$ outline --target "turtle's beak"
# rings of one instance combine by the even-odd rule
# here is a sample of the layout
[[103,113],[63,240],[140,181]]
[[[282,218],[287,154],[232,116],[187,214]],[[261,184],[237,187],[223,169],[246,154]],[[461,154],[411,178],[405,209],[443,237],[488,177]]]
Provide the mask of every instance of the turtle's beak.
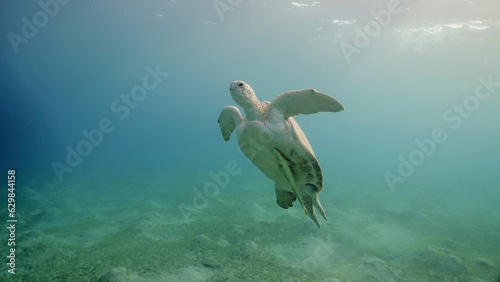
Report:
[[235,90],[237,86],[237,82],[235,81],[233,81],[230,85],[229,91],[230,90]]

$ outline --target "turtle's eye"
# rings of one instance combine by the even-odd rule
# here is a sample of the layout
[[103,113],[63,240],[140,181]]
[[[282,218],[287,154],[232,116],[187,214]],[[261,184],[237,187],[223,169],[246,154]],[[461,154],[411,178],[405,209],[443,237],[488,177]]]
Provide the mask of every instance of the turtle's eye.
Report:
[[241,87],[243,86],[243,83],[239,83],[238,86]]

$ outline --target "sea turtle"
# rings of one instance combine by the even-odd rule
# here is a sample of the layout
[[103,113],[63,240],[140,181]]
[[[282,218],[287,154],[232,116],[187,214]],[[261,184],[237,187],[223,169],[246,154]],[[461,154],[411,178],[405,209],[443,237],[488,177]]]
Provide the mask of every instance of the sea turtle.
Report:
[[319,228],[320,225],[313,204],[326,220],[325,212],[318,199],[318,194],[323,188],[323,176],[322,171],[308,140],[293,117],[299,114],[313,114],[319,112],[340,112],[345,108],[335,99],[314,89],[308,89],[284,92],[278,96],[271,102],[260,102],[251,87],[243,81],[233,81],[230,85],[230,93],[235,102],[242,107],[246,115],[245,119],[236,106],[226,106],[221,112],[218,120],[224,140],[228,142],[232,133],[236,130],[238,144],[243,152],[264,174],[275,182],[275,190],[278,205],[285,209],[289,208],[297,198],[302,206],[305,214],[309,216]]

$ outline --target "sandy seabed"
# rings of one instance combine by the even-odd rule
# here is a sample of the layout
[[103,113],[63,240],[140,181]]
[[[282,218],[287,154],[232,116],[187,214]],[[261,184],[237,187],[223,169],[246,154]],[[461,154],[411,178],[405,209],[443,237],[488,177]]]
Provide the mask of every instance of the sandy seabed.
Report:
[[[272,183],[257,177],[235,179],[214,197],[206,197],[201,201],[192,190],[194,180],[200,188],[206,179],[202,176],[181,176],[174,178],[140,180],[92,185],[83,183],[59,184],[34,183],[28,187],[18,187],[17,202],[16,275],[11,275],[5,270],[0,277],[4,281],[324,281],[500,281],[500,214],[489,209],[488,205],[494,206],[493,202],[464,205],[450,197],[437,197],[428,191],[435,189],[454,190],[449,187],[431,187],[426,190],[413,188],[392,193],[374,193],[361,189],[325,190],[319,194],[329,220],[319,219],[322,226],[319,230],[294,202],[294,208],[283,210],[276,205]],[[458,199],[464,196],[445,192],[441,195],[454,195]],[[9,230],[2,230],[2,238],[7,238]],[[6,247],[2,245],[2,253],[7,253]]]

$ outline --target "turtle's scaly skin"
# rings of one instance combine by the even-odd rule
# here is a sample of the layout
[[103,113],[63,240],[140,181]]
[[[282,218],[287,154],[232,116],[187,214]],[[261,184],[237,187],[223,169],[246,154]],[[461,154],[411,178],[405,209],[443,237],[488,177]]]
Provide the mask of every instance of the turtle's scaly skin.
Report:
[[284,92],[271,102],[260,102],[249,85],[241,81],[233,81],[230,87],[232,97],[245,111],[246,116],[244,119],[235,106],[227,106],[222,110],[219,120],[222,134],[226,142],[230,139],[232,132],[236,131],[239,146],[243,152],[264,174],[275,182],[275,189],[278,205],[285,209],[292,206],[292,202],[298,199],[303,207],[304,211],[320,227],[313,205],[327,219],[317,195],[323,188],[323,174],[309,142],[299,126],[292,117],[299,114],[310,114],[322,111],[327,112],[338,112],[344,110],[343,106],[332,97],[312,89]]

